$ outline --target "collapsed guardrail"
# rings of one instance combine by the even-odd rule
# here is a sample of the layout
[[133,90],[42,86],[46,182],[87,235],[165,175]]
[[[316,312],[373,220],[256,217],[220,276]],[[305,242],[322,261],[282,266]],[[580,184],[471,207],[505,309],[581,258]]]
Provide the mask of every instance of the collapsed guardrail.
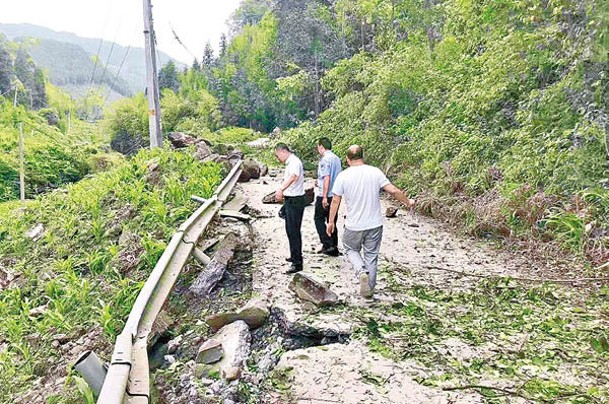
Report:
[[[148,338],[155,320],[174,285],[177,278],[196,245],[198,239],[230,194],[242,171],[242,161],[239,160],[210,199],[206,200],[179,228],[173,236],[140,292],[131,311],[123,331],[117,338],[111,361],[106,373],[98,358],[90,352],[83,354],[76,364],[77,370],[80,362],[85,371],[81,372],[93,390],[101,388],[97,402],[103,404],[138,403],[150,403],[149,365],[147,351]],[[103,385],[99,379],[105,374]]]

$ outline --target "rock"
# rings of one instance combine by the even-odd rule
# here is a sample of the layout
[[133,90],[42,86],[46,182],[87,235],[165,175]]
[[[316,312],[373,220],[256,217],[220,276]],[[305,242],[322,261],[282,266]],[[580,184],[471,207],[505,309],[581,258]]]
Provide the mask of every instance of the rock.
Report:
[[173,354],[177,351],[181,344],[183,339],[182,335],[179,335],[179,336],[169,341],[167,345],[167,353],[169,354]]
[[144,178],[149,183],[153,185],[157,185],[160,183],[161,179],[161,168],[158,162],[154,160],[152,160],[147,163],[148,165],[148,171]]
[[185,134],[181,132],[172,132],[167,135],[169,140],[174,148],[178,149],[183,148],[196,144],[198,140],[194,137]]
[[251,178],[248,172],[244,171],[242,171],[238,179],[238,182],[241,183],[249,182]]
[[46,312],[48,304],[47,302],[47,304],[34,308],[29,311],[29,316],[34,317],[38,317]]
[[[275,197],[275,191],[265,195],[262,199],[262,203],[267,204],[278,204],[281,203],[277,201]],[[307,188],[309,189],[305,189],[305,200],[307,205],[312,203],[315,199],[315,195],[314,188]]]
[[212,330],[217,330],[228,324],[238,320],[242,320],[253,330],[263,325],[269,316],[269,311],[267,303],[264,299],[257,298],[251,300],[237,312],[229,312],[216,315],[209,317],[205,320]]
[[386,217],[388,218],[392,218],[396,217],[398,209],[399,208],[393,207],[387,207],[385,214]]
[[224,354],[221,341],[213,339],[207,341],[199,348],[196,359],[197,363],[211,364],[215,363],[219,361],[223,358]]
[[247,172],[248,173],[250,178],[252,179],[256,179],[260,178],[261,172],[259,164],[255,160],[251,159],[246,159],[243,163],[243,172]]
[[241,377],[241,368],[236,366],[231,366],[221,370],[221,375],[224,379],[229,380],[235,380]]
[[220,371],[220,375],[227,380],[234,380],[240,377],[241,370],[245,365],[250,353],[251,336],[248,325],[244,321],[238,320],[222,328],[210,339],[205,342],[199,349],[199,353],[197,356],[197,362],[199,362],[204,358],[202,352],[206,351],[209,347],[221,345],[223,352],[223,356],[218,364]]
[[212,154],[210,149],[208,145],[204,142],[203,141],[196,143],[196,149],[197,149],[194,155],[198,160],[203,161],[207,158]]
[[268,166],[265,164],[261,164],[260,167],[260,176],[266,176],[268,173]]
[[338,301],[338,296],[324,285],[308,276],[301,273],[296,273],[289,285],[289,289],[293,291],[300,298],[311,302],[318,306],[326,306],[336,304]]
[[71,339],[65,334],[57,334],[52,337],[53,340],[58,342],[62,345],[69,341]]
[[263,137],[265,138],[260,138],[246,143],[247,146],[258,149],[263,149],[269,146],[271,141],[271,139],[267,137]]
[[33,227],[26,231],[25,236],[35,242],[42,238],[44,234],[45,230],[44,225],[40,223],[38,223]]
[[269,136],[270,139],[274,139],[278,138],[281,134],[281,129],[279,127],[275,127]]
[[165,362],[170,365],[174,364],[176,362],[176,358],[172,355],[165,355],[164,358]]

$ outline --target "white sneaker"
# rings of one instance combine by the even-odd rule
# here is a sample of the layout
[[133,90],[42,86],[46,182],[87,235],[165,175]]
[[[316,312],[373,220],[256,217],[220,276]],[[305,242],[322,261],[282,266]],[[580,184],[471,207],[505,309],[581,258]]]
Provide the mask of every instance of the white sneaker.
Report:
[[368,298],[372,297],[373,293],[372,289],[370,285],[370,279],[368,274],[364,272],[363,272],[359,275],[360,293],[363,297]]

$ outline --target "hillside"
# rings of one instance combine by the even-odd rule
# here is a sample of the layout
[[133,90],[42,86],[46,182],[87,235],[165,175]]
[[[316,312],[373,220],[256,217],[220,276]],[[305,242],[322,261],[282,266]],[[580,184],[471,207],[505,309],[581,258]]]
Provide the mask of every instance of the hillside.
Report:
[[[0,29],[9,39],[24,38],[35,38],[40,40],[31,50],[35,62],[48,71],[49,76],[54,84],[61,86],[66,83],[88,83],[93,72],[94,58],[100,49],[96,78],[100,78],[107,61],[107,72],[103,81],[111,84],[120,67],[119,93],[126,95],[145,90],[145,58],[143,48],[132,47],[125,57],[127,48],[108,41],[103,41],[100,48],[100,40],[92,38],[83,38],[71,33],[54,31],[50,29],[30,24],[0,24]],[[159,52],[159,66],[163,65],[172,59],[165,53]],[[78,64],[66,63],[71,59]],[[120,69],[122,59],[125,58],[124,64]]]

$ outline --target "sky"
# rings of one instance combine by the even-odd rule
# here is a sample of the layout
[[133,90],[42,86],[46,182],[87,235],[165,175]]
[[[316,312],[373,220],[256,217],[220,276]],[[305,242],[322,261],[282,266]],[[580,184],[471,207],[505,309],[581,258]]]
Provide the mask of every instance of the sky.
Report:
[[[42,26],[58,31],[70,32],[82,37],[99,38],[125,46],[130,45],[144,48],[143,19],[143,0],[0,0],[0,23],[28,23]],[[226,21],[239,4],[241,0],[152,0],[154,27],[157,38],[157,49],[165,52],[179,61],[190,64],[196,56],[200,61],[205,44],[209,41],[217,52],[221,33],[229,33]],[[173,37],[172,28],[185,46],[187,50]]]

